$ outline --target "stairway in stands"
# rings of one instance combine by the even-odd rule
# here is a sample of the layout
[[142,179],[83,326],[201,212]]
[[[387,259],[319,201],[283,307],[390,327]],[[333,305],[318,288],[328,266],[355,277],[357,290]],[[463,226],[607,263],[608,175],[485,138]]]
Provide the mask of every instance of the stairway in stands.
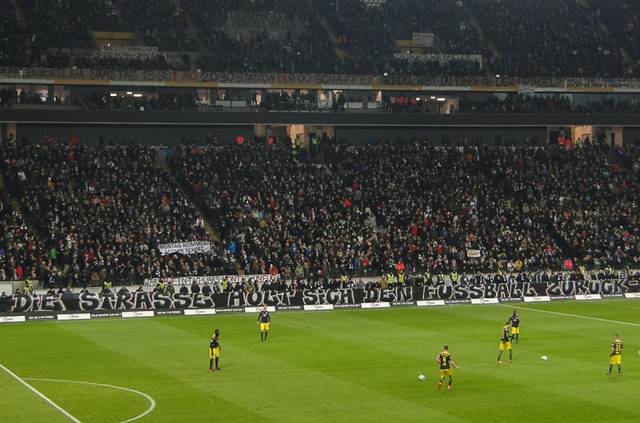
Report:
[[187,24],[187,27],[191,35],[195,41],[198,47],[199,51],[207,54],[211,54],[207,47],[201,36],[200,31],[197,30],[197,27],[187,9],[183,7],[182,0],[173,0],[177,11],[181,12]]
[[167,161],[166,148],[159,148],[155,149],[156,153],[154,156],[154,167],[163,171],[170,175],[176,184],[176,185],[180,187],[185,195],[197,212],[203,219],[205,223],[204,226],[210,241],[217,243],[220,243],[220,236],[209,220],[207,216],[200,207],[198,203],[193,196],[193,194],[190,189],[186,189],[181,182],[176,179]]
[[[486,45],[490,48],[492,55],[492,62],[501,56],[501,54],[498,50],[493,42],[488,38],[487,38],[480,22],[471,12],[470,10],[466,9],[466,11],[469,17],[469,21],[476,31],[477,32],[482,43]],[[484,68],[487,74],[493,74],[488,57],[483,57],[485,66]]]
[[10,0],[11,3],[14,10],[15,16],[18,22],[25,24],[24,23],[24,15],[20,7],[16,1],[17,0]]
[[[158,147],[154,159],[154,167],[166,172],[172,177],[177,186],[181,188],[185,196],[189,201],[191,205],[195,208],[198,215],[202,217],[204,221],[204,227],[210,241],[219,246],[221,243],[221,238],[212,221],[212,217],[202,209],[200,201],[195,196],[191,187],[179,180],[169,165],[167,158],[167,147]],[[245,274],[244,269],[236,262],[236,273],[240,275]]]

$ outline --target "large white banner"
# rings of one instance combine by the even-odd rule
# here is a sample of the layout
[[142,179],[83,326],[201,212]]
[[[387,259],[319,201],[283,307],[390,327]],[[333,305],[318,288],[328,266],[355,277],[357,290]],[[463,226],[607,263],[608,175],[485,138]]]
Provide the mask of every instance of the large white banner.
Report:
[[183,242],[164,244],[160,244],[158,247],[162,255],[167,255],[176,253],[183,254],[188,254],[207,253],[211,251],[211,243],[208,241],[191,241],[187,242]]
[[233,275],[211,276],[194,276],[170,278],[151,278],[145,279],[144,284],[147,285],[157,285],[161,280],[167,283],[171,282],[174,285],[192,285],[194,282],[201,285],[203,284],[207,284],[211,285],[221,283],[225,277],[229,283],[240,283],[252,280],[258,283],[273,282],[278,281],[281,275],[259,274],[255,274],[251,275]]

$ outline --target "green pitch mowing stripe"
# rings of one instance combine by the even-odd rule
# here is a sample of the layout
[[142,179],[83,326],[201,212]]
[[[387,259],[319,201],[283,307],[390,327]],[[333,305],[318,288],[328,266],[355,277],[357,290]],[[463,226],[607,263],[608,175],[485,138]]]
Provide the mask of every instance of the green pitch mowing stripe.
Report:
[[[466,305],[436,308],[401,308],[300,313],[275,312],[268,342],[261,342],[255,315],[238,314],[187,318],[160,318],[130,321],[114,320],[57,323],[47,322],[0,327],[0,361],[22,377],[74,380],[122,386],[145,393],[156,400],[157,407],[139,422],[257,421],[288,422],[416,421],[479,422],[502,418],[514,421],[551,422],[640,422],[640,410],[637,406],[640,370],[638,312],[640,303],[620,299],[595,302],[559,302],[521,305],[522,328],[520,342],[514,346],[514,365],[496,365],[499,331],[512,310],[510,306],[478,306]],[[84,422],[116,422],[139,415],[150,405],[143,397],[98,387],[84,395],[79,385],[31,381],[36,388]],[[454,371],[454,390],[436,390],[438,371],[434,359],[445,343],[462,369]],[[614,333],[620,333],[625,345],[623,357],[624,377],[606,376],[610,341]],[[221,372],[208,373],[208,340],[216,327],[222,331]],[[55,421],[55,411],[43,403],[41,408],[33,407],[28,421]],[[23,388],[16,402],[34,404],[34,394]],[[426,382],[417,381],[418,374],[426,374]],[[540,360],[541,355],[549,355],[549,362]]]

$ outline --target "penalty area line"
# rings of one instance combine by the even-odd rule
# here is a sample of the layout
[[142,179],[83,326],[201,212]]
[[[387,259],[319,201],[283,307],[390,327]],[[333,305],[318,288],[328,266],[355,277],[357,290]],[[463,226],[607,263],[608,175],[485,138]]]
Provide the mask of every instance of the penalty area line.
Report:
[[562,316],[590,320],[599,321],[608,323],[626,325],[631,326],[640,327],[640,323],[637,323],[622,321],[607,319],[589,316],[558,312],[527,307],[518,306],[514,305],[506,305],[502,304],[501,306],[508,308],[514,308],[531,311]]
[[21,378],[16,374],[6,367],[0,363],[0,366],[4,371],[22,384],[46,402],[65,416],[71,421],[75,423],[83,423],[49,398],[31,385]]

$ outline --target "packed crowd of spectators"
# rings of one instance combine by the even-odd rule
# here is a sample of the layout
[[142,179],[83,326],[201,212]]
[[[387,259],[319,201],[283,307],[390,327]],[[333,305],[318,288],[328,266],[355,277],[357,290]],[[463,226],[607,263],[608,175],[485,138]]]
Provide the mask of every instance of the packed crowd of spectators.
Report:
[[172,0],[147,0],[143,1],[133,0],[120,0],[123,17],[128,24],[136,27],[143,37],[145,45],[155,46],[165,51],[192,51],[197,49],[195,41],[188,29],[185,16],[176,7],[176,2]]
[[20,280],[28,278],[35,279],[38,262],[38,257],[42,255],[42,249],[41,244],[36,237],[33,231],[27,225],[21,213],[13,208],[6,196],[0,196],[0,281],[9,280]]
[[627,49],[629,53],[634,53],[637,60],[637,55],[640,50],[640,15],[637,3],[632,0],[596,0],[591,2],[596,9],[595,13],[606,25],[610,29],[617,35],[617,39],[621,42],[621,46]]
[[615,39],[606,29],[601,26],[594,9],[585,7],[585,3],[574,0],[556,2],[544,0],[503,1],[499,0],[464,0],[480,21],[487,37],[494,43],[501,55],[492,63],[496,73],[523,76],[535,76],[614,77],[626,75],[622,57]]
[[[378,276],[389,272],[415,274],[576,271],[580,269],[637,268],[640,264],[640,222],[635,211],[640,192],[640,153],[637,149],[615,150],[586,142],[577,147],[435,147],[427,143],[412,141],[353,146],[323,138],[308,150],[291,148],[291,144],[281,139],[214,147],[178,147],[169,160],[173,175],[156,166],[154,151],[137,145],[114,147],[82,145],[75,134],[67,144],[48,137],[39,145],[11,142],[1,148],[1,166],[8,193],[0,198],[0,279],[34,278],[55,285],[98,285],[105,281],[136,284],[149,277],[198,276],[244,272],[248,274],[269,273],[306,281],[347,275]],[[202,217],[197,215],[192,200],[200,206],[222,239],[213,243],[211,253],[161,255],[157,246],[164,243],[209,239]]]
[[[202,69],[220,71],[308,73],[331,73],[338,72],[334,47],[324,29],[320,27],[308,2],[302,2],[290,0],[277,0],[266,2],[240,1],[222,1],[215,7],[210,7],[210,2],[206,0],[186,0],[184,4],[198,28],[208,52],[199,62]],[[233,36],[224,29],[230,16],[244,16],[235,12],[252,11],[253,18],[241,25],[253,25],[256,29],[243,36],[239,35]],[[274,15],[284,17],[279,26],[273,26]],[[256,27],[254,23],[258,16],[262,16],[265,24]]]
[[[183,0],[151,0],[143,2],[135,0],[18,0],[2,2],[0,10],[0,65],[61,67],[78,66],[147,69],[181,68],[184,63],[167,63],[161,60],[123,61],[74,61],[76,53],[58,49],[94,48],[91,31],[133,31],[141,45],[158,47],[162,51],[198,52],[202,55],[197,64],[203,70],[249,72],[335,73],[379,75],[450,76],[483,74],[487,72],[514,77],[558,76],[563,77],[636,77],[640,71],[637,61],[640,56],[639,13],[631,0],[553,2],[546,0],[505,1],[501,0],[408,0],[383,2],[375,8],[354,0],[268,0]],[[419,53],[481,55],[486,66],[481,69],[478,62],[467,57],[450,61],[408,60],[395,56],[407,53],[397,40],[412,40],[414,33],[434,34],[433,45],[420,48]]]
[[[0,66],[13,66],[67,67],[73,64],[77,66],[91,64],[81,60],[76,64],[70,54],[52,48],[94,48],[91,31],[126,31],[140,33],[142,44],[157,47],[165,51],[192,51],[198,49],[188,30],[185,17],[177,10],[175,3],[171,0],[152,0],[143,2],[127,0],[87,1],[63,0],[15,0],[16,9],[13,2],[5,1],[0,6]],[[132,61],[118,64],[122,67],[127,66],[137,69],[163,69],[163,62]],[[114,60],[98,63],[112,68]]]
[[[51,136],[40,145],[30,145],[23,143],[9,145],[2,151],[2,168],[6,185],[12,197],[18,199],[22,212],[30,228],[40,235],[36,248],[28,249],[29,259],[26,266],[15,261],[27,254],[21,248],[5,262],[20,265],[44,283],[80,286],[84,284],[98,285],[107,280],[123,283],[140,283],[144,278],[192,275],[208,275],[233,272],[234,268],[227,264],[226,253],[213,246],[213,253],[188,255],[161,255],[157,246],[166,243],[208,239],[203,222],[183,193],[167,172],[154,166],[154,152],[148,148],[132,145],[124,147],[82,146],[77,136],[73,136],[70,143],[58,143]],[[7,221],[10,230],[5,237],[9,238],[13,233],[14,242],[21,242],[23,220],[15,216]]]
[[[412,143],[359,147],[340,145],[325,147],[323,164],[310,161],[306,153],[295,153],[284,147],[249,146],[209,150],[182,150],[173,157],[173,166],[179,179],[190,185],[196,198],[218,224],[224,245],[233,252],[238,264],[248,273],[278,272],[291,277],[329,276],[344,272],[378,275],[402,262],[408,272],[484,272],[559,269],[566,265],[563,248],[570,252],[571,266],[611,266],[638,265],[640,258],[638,239],[640,227],[632,202],[639,194],[637,156],[621,155],[614,169],[597,147],[588,145],[576,150],[567,150],[555,147],[533,149],[492,147],[436,149]],[[626,194],[619,204],[612,198],[622,188]],[[480,258],[468,257],[471,250],[480,250]],[[582,238],[577,245],[571,240],[576,231]],[[608,215],[616,217],[607,223]]]
[[350,58],[347,66],[351,72],[366,74],[383,74],[393,66],[393,54],[396,50],[395,40],[411,40],[414,33],[433,33],[436,39],[433,48],[428,48],[429,52],[443,52],[457,54],[482,54],[485,48],[482,44],[478,33],[470,22],[470,17],[462,2],[429,0],[386,1],[379,7],[368,7],[364,2],[345,0],[316,1],[315,3],[322,15],[330,24],[337,39],[338,46],[345,49]]
[[620,268],[629,263],[638,264],[640,248],[640,221],[637,211],[637,206],[640,190],[639,156],[636,151],[634,156],[621,155],[615,161],[593,149],[585,148],[574,151],[568,156],[564,166],[556,166],[557,183],[546,186],[545,198],[546,214],[553,222],[554,229],[562,238],[566,250],[574,262],[590,267],[610,266]]

